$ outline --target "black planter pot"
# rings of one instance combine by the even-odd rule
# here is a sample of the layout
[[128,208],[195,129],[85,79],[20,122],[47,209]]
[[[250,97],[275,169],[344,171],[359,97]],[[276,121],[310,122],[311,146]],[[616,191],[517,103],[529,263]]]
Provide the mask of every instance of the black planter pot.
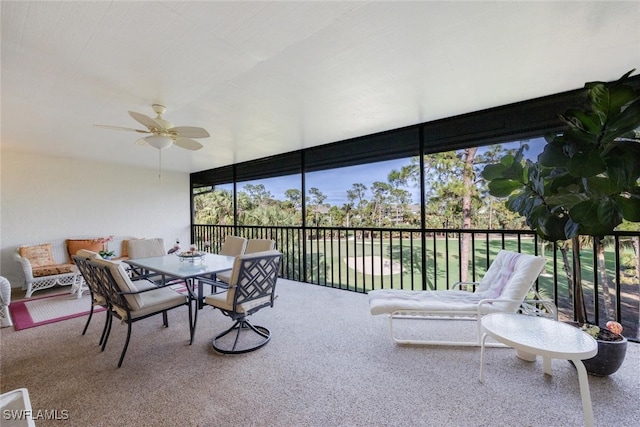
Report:
[[[624,336],[620,335],[621,340],[608,340],[596,339],[598,347],[598,353],[593,358],[582,360],[588,374],[598,376],[607,376],[616,372],[621,366],[626,356],[627,340]],[[615,335],[606,328],[602,328],[600,335],[614,339]],[[579,324],[575,322],[567,322],[567,323],[579,328]],[[573,362],[569,362],[573,365]]]
[[619,369],[623,362],[626,354],[627,344],[627,338],[621,337],[624,339],[617,341],[609,341],[597,340],[598,348],[598,354],[592,358],[584,360],[582,361],[588,373],[592,375],[601,376],[605,376],[613,374]]

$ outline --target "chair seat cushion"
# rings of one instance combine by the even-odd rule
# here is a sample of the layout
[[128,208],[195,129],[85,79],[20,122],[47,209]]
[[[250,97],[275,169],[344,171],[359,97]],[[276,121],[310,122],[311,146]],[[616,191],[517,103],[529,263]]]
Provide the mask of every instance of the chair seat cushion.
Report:
[[[185,304],[187,301],[187,296],[167,287],[154,290],[153,291],[143,292],[138,295],[142,302],[142,307],[139,309],[131,311],[131,318],[134,319],[150,314],[160,312],[166,310]],[[114,310],[120,315],[121,319],[126,317],[126,311],[118,307],[114,307]]]
[[51,265],[38,267],[34,267],[32,270],[33,277],[41,277],[53,275],[73,273],[77,272],[77,268],[72,264],[61,264],[57,265]]
[[394,290],[375,290],[368,293],[369,299],[370,311],[372,315],[389,314],[399,310],[416,311],[428,311],[433,312],[444,311],[468,311],[472,312],[476,311],[478,304],[483,298],[481,294],[464,291],[455,290],[437,291],[416,291]]
[[[233,311],[233,302],[229,302],[227,297],[228,291],[218,293],[206,296],[204,302],[207,304],[215,307],[225,311]],[[237,311],[241,313],[245,313],[250,311],[254,308],[265,304],[270,303],[271,299],[269,295],[267,296],[241,304],[238,307]]]
[[229,269],[218,273],[216,273],[216,280],[218,280],[228,284],[230,283],[232,271],[233,270]]

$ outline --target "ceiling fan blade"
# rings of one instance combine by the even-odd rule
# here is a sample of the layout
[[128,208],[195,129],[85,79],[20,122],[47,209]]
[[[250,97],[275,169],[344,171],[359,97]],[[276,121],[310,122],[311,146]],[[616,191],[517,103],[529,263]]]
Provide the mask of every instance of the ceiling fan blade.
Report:
[[151,131],[157,131],[162,129],[161,125],[153,119],[143,114],[131,111],[129,111],[130,116],[140,123],[147,127]]
[[204,146],[203,145],[196,141],[188,138],[182,137],[178,137],[174,139],[174,144],[182,148],[195,151],[200,149]]
[[175,132],[178,136],[188,138],[205,138],[211,136],[205,129],[200,127],[186,126],[178,126],[170,129],[170,132]]
[[132,131],[140,133],[150,133],[150,131],[148,130],[142,130],[131,128],[115,126],[94,124],[96,125],[93,126],[100,127],[115,130],[128,131]]

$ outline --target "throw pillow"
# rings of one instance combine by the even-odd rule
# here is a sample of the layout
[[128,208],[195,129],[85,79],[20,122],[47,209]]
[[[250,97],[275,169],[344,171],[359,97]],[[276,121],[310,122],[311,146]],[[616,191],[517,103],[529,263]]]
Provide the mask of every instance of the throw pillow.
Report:
[[98,253],[104,249],[104,245],[100,239],[66,239],[67,247],[71,263],[73,263],[73,258],[70,257],[76,254],[78,250],[84,249]]
[[20,256],[26,258],[30,261],[32,268],[48,266],[55,264],[52,253],[51,247],[51,243],[42,244],[31,246],[24,246],[19,248],[19,252]]

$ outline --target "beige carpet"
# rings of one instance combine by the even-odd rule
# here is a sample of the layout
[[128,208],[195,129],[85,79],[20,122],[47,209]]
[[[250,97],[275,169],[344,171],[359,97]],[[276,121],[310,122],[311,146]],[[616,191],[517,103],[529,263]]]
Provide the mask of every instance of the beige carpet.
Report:
[[[478,348],[434,348],[398,346],[391,342],[386,318],[368,314],[368,296],[280,279],[276,306],[253,315],[255,323],[269,327],[274,334],[271,343],[256,352],[238,356],[221,356],[211,351],[210,338],[230,325],[229,320],[213,309],[201,310],[194,345],[188,346],[187,309],[170,312],[170,328],[162,328],[160,316],[134,324],[133,338],[122,368],[115,368],[127,330],[116,323],[105,353],[101,353],[97,344],[104,319],[103,314],[94,318],[86,336],[80,336],[85,317],[16,332],[9,328],[1,329],[1,392],[20,387],[28,387],[34,410],[68,410],[69,420],[37,420],[37,426],[319,426],[582,426],[583,422],[576,370],[566,361],[553,361],[553,377],[543,375],[542,360],[529,363],[516,358],[512,349],[488,349],[484,385],[478,381],[480,352]],[[634,426],[640,414],[640,346],[631,342],[622,370],[607,378],[589,377],[596,426]],[[448,333],[450,326],[440,326],[437,332]]]

